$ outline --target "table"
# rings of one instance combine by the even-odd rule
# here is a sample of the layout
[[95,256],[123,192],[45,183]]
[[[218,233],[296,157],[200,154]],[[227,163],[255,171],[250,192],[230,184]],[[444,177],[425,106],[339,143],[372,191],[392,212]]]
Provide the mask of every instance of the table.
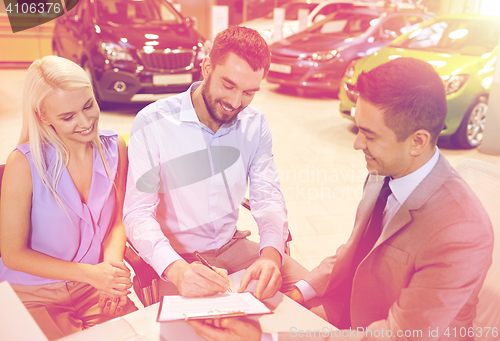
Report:
[[[196,334],[192,328],[183,321],[165,322],[156,322],[158,312],[159,302],[150,306],[119,318],[117,318],[92,328],[73,334],[59,340],[62,341],[87,341],[91,340],[100,341],[199,341],[205,340]],[[289,331],[295,333],[309,331],[324,331],[336,330],[337,328],[283,294],[278,292],[275,296],[264,301],[274,313],[270,314],[249,317],[259,321],[262,331],[269,332]]]

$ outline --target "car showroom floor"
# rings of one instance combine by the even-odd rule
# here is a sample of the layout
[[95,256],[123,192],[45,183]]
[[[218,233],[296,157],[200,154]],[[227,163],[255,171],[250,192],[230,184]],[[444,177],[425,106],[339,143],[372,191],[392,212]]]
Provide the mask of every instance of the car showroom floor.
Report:
[[[291,255],[307,268],[312,269],[325,257],[334,253],[337,247],[348,239],[351,230],[357,205],[361,197],[363,183],[367,173],[363,153],[352,148],[356,132],[352,122],[341,117],[338,111],[339,101],[333,97],[309,94],[299,97],[285,93],[276,86],[264,81],[252,104],[266,114],[273,136],[275,161],[280,174],[281,186],[287,204],[290,228],[293,238],[291,245]],[[4,163],[8,155],[15,147],[20,133],[22,117],[21,110],[22,89],[26,70],[0,70],[0,163]],[[119,105],[103,111],[100,120],[100,129],[113,129],[119,134],[128,134],[136,113],[147,103]],[[454,167],[464,158],[474,158],[500,165],[500,156],[484,154],[475,149],[471,150],[453,150],[445,140],[440,149]],[[238,228],[252,230],[251,239],[258,240],[257,230],[250,214],[242,207]]]

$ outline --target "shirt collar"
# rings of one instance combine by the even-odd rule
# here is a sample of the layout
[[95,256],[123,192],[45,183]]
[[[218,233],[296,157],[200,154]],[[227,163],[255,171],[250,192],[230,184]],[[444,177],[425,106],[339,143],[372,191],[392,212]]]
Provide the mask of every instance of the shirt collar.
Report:
[[192,83],[189,89],[182,94],[182,105],[180,115],[179,117],[180,121],[195,122],[200,122],[194,108],[191,97],[191,93],[195,91],[201,84],[203,82],[200,81]]
[[433,155],[424,165],[415,171],[401,178],[393,179],[388,183],[394,196],[401,206],[421,182],[432,170],[436,164],[439,158],[439,149],[436,147],[435,153]]

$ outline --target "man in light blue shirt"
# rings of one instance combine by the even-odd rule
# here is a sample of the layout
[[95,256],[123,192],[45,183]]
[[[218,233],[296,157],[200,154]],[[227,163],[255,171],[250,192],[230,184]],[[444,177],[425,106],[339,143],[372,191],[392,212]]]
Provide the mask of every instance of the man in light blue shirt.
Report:
[[[242,291],[251,279],[259,280],[256,295],[262,298],[273,296],[277,290],[291,291],[294,282],[309,272],[283,252],[289,234],[286,207],[279,185],[279,178],[273,159],[271,133],[264,114],[249,105],[269,68],[270,54],[268,46],[256,31],[243,27],[230,27],[217,35],[211,53],[201,64],[204,81],[195,83],[184,93],[157,101],[139,112],[134,122],[129,142],[129,171],[124,210],[124,220],[127,236],[140,254],[164,280],[160,285],[160,294],[180,294],[184,296],[202,296],[226,291],[228,287],[227,273],[248,268],[242,282]],[[260,244],[248,241],[245,233],[236,229],[239,207],[248,189],[251,211],[259,230]],[[194,251],[200,252],[217,271],[201,265],[193,256]]]

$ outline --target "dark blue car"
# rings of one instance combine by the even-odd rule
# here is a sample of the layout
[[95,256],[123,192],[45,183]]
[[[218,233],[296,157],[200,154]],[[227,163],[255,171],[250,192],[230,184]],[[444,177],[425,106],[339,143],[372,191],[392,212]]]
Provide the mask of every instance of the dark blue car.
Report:
[[267,76],[267,81],[285,86],[306,89],[327,90],[338,93],[340,81],[348,65],[352,61],[372,53],[387,45],[394,39],[412,28],[432,15],[421,9],[403,9],[380,7],[358,7],[351,9],[341,10],[301,32],[276,43],[271,46],[271,64],[270,71]]
[[200,63],[208,51],[209,45],[206,41],[194,28],[194,23],[191,19],[183,17],[167,0],[80,0],[77,6],[67,14],[58,18],[54,27],[53,46],[54,53],[71,60],[82,66],[92,80],[97,95],[102,102],[122,102],[152,100],[155,94],[161,96],[185,91],[191,83],[201,78]]

